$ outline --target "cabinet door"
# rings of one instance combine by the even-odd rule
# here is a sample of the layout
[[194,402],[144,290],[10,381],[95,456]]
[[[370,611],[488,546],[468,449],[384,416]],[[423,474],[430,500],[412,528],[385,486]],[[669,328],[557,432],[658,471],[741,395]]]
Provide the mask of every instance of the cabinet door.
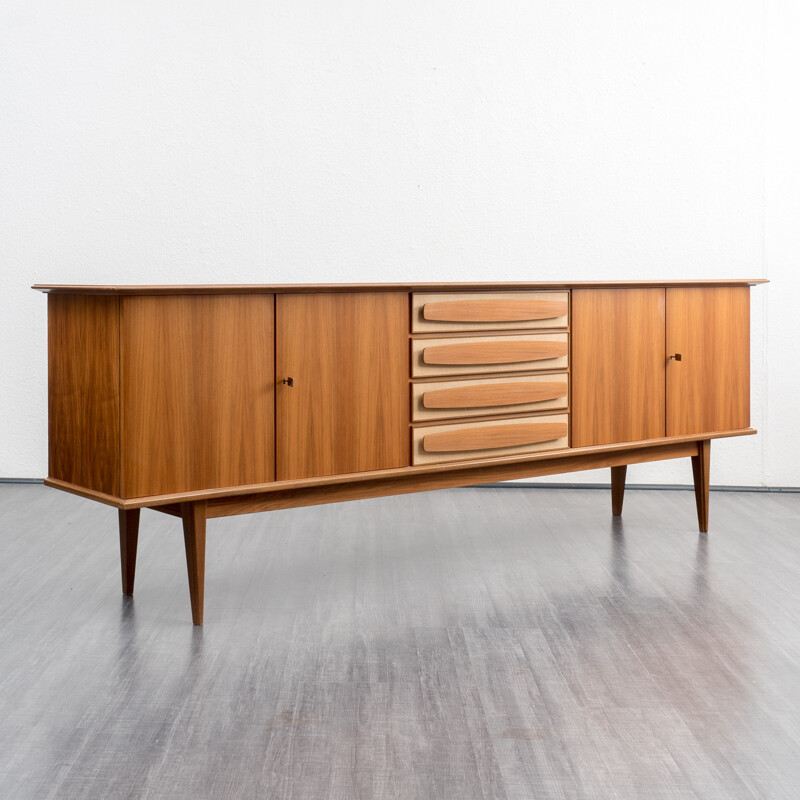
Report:
[[661,288],[627,289],[595,289],[573,290],[572,298],[572,445],[578,447],[659,438],[665,436],[665,290]]
[[279,381],[292,378],[292,385],[277,383],[276,409],[277,474],[279,481],[407,466],[410,462],[409,395],[409,296],[405,293],[329,293],[278,295],[276,299],[276,370]]
[[123,298],[121,309],[121,440],[123,497],[133,497],[253,484],[274,480],[274,294],[212,296],[140,296]]
[[667,362],[667,436],[731,430],[749,427],[749,286],[737,287],[689,288],[671,288],[667,290],[667,356],[680,354],[680,360],[669,358]]

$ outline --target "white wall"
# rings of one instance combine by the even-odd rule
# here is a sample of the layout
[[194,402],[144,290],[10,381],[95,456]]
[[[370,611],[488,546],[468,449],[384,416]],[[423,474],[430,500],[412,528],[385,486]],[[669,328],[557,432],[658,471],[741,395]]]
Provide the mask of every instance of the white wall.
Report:
[[800,89],[800,4],[795,0],[767,0],[765,48],[766,60],[764,141],[765,165],[765,275],[773,281],[765,295],[766,307],[765,355],[766,375],[763,432],[764,457],[763,478],[766,485],[800,485],[800,313],[794,299],[800,298]]
[[[785,121],[781,101],[796,103],[797,62],[789,63],[800,29],[790,0],[728,0],[508,2],[302,2],[143,2],[7,0],[0,7],[0,338],[3,374],[0,384],[0,476],[41,476],[46,473],[45,298],[28,290],[32,282],[130,283],[738,277],[771,276],[777,283],[753,290],[753,424],[767,434],[714,444],[712,483],[800,485],[800,433],[790,414],[798,392],[787,344],[800,339],[789,283],[800,254],[796,220],[782,202],[797,189],[796,118],[793,138],[777,130]],[[688,482],[688,464],[662,464],[631,468],[632,480]],[[780,52],[765,59],[764,41]]]

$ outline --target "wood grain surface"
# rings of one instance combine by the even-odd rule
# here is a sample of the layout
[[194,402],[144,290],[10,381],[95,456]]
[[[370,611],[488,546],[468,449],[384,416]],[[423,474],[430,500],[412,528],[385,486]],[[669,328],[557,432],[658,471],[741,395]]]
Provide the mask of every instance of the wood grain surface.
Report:
[[189,294],[306,293],[333,292],[380,292],[515,291],[548,290],[579,288],[666,287],[719,286],[749,286],[766,283],[767,279],[748,279],[651,280],[609,281],[557,281],[455,282],[351,283],[297,284],[186,284],[168,285],[164,284],[118,285],[95,285],[42,283],[33,285],[32,289],[48,293],[111,294],[120,295]]
[[118,514],[122,591],[124,595],[132,596],[134,592],[135,574],[137,556],[140,509],[119,509]]
[[127,497],[230,486],[274,480],[274,379],[273,358],[274,298],[269,295],[127,297],[122,300],[121,340],[122,344],[122,497]]
[[539,422],[498,424],[494,422],[486,422],[467,428],[453,426],[453,430],[423,433],[422,446],[427,453],[444,453],[494,450],[511,447],[551,441],[567,436],[567,422],[555,423]]
[[181,504],[181,516],[183,525],[184,541],[192,617],[193,624],[199,626],[203,624],[204,610],[205,564],[206,542],[206,503],[202,501]]
[[341,294],[280,295],[277,299],[276,344],[278,380],[291,376],[295,385],[278,384],[276,415],[278,480],[408,466],[410,462],[409,415],[408,296],[403,293]]
[[102,296],[50,295],[48,299],[48,385],[49,477],[111,495],[120,495],[120,468],[119,325],[119,298]]
[[699,529],[703,533],[708,532],[710,475],[710,439],[698,442],[698,453],[691,458]]
[[568,324],[568,292],[488,292],[483,293],[451,292],[447,293],[412,293],[412,332],[454,331],[490,329],[494,330],[511,329],[566,328]]
[[621,516],[623,507],[625,484],[627,469],[627,464],[620,466],[612,466],[610,471],[611,475],[612,513],[615,516]]
[[745,428],[749,426],[750,397],[749,372],[750,356],[749,290],[745,287],[667,289],[667,355],[681,354],[681,360],[667,359],[667,435],[697,433],[723,426],[727,429]]
[[491,373],[545,369],[559,369],[568,367],[568,333],[522,334],[511,336],[459,337],[435,339],[425,338],[412,340],[412,377],[447,375]]
[[568,414],[560,414],[482,422],[469,422],[413,428],[413,456],[415,465],[487,457],[498,457],[545,450],[553,450],[567,447],[568,437]]
[[430,490],[460,487],[519,479],[679,458],[688,458],[697,454],[697,442],[668,442],[647,447],[630,447],[608,452],[581,452],[574,454],[569,450],[533,452],[511,459],[501,458],[487,459],[483,453],[478,467],[472,466],[475,462],[463,462],[455,461],[425,465],[435,467],[439,471],[427,475],[423,485],[419,475],[412,472],[388,473],[369,481],[330,484],[279,490],[277,483],[272,490],[208,499],[207,516],[212,518],[395,495]]
[[574,291],[572,295],[572,444],[577,447],[657,438],[665,435],[665,291],[661,289],[594,289]]
[[[379,496],[381,491],[374,488],[401,479],[404,485],[415,486],[418,492],[442,487],[436,482],[441,474],[454,472],[454,465],[437,463],[411,467],[340,474],[311,478],[272,482],[217,489],[157,495],[125,500],[51,478],[43,480],[45,485],[116,508],[154,508],[194,500],[235,499],[247,495],[281,492],[286,496],[298,496],[307,490],[315,491],[334,486],[353,488],[353,498]],[[548,460],[551,472],[538,474],[552,474],[590,468],[583,465],[588,457],[602,456],[611,459],[595,465],[599,467],[638,462],[632,459],[635,454],[647,453],[649,457],[640,460],[650,461],[674,455],[663,456],[666,444],[684,448],[680,455],[696,455],[696,443],[700,440],[756,435],[755,428],[656,439],[639,442],[565,449],[507,457],[500,461],[510,468],[509,474],[496,471],[498,460],[481,456],[457,465],[457,481],[441,484],[446,487],[476,485],[491,480],[508,480],[514,477],[526,477],[526,470],[531,469],[533,462]],[[562,468],[554,468],[558,462]]]
[[431,409],[488,408],[535,403],[539,401],[561,399],[567,396],[567,383],[566,378],[560,381],[537,382],[530,380],[516,383],[503,381],[488,383],[484,382],[470,385],[436,389],[428,387],[423,393],[422,398],[423,407]]
[[441,345],[429,345],[423,349],[423,361],[430,365],[478,365],[515,363],[549,359],[565,355],[567,351],[567,342],[543,341],[502,341],[490,340],[483,342],[470,342]]
[[568,405],[569,383],[568,374],[559,374],[519,377],[487,378],[476,380],[445,381],[429,383],[415,383],[412,387],[412,417],[414,421],[471,416],[492,413],[518,412],[564,408]]

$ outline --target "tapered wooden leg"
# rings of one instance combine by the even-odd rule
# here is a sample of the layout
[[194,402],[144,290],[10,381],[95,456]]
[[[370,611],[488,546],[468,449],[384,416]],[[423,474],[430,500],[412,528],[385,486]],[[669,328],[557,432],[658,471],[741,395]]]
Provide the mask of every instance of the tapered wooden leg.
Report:
[[197,625],[203,625],[204,587],[206,528],[206,502],[196,502],[182,503],[181,507],[190,595],[193,623]]
[[137,552],[140,508],[127,510],[120,509],[118,513],[119,517],[119,530],[122,584],[123,595],[133,595]]
[[627,465],[611,467],[612,514],[615,516],[621,516],[624,496]]
[[700,532],[708,532],[710,470],[710,440],[698,441],[698,455],[691,457],[699,528]]

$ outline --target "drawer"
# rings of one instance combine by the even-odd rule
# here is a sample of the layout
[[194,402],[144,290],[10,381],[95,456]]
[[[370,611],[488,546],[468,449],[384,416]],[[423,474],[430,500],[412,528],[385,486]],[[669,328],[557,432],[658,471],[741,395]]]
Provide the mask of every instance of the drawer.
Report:
[[568,448],[568,413],[560,414],[499,421],[467,423],[417,427],[413,429],[413,465],[443,462],[509,456],[542,451]]
[[412,295],[412,333],[421,332],[553,328],[565,328],[568,324],[568,292],[543,292],[428,293]]
[[419,377],[523,371],[566,368],[568,364],[568,333],[501,336],[412,339],[412,377]]
[[417,421],[507,413],[560,409],[568,407],[568,374],[560,374],[519,377],[487,378],[476,380],[441,381],[426,383],[417,383],[412,386],[412,420]]

